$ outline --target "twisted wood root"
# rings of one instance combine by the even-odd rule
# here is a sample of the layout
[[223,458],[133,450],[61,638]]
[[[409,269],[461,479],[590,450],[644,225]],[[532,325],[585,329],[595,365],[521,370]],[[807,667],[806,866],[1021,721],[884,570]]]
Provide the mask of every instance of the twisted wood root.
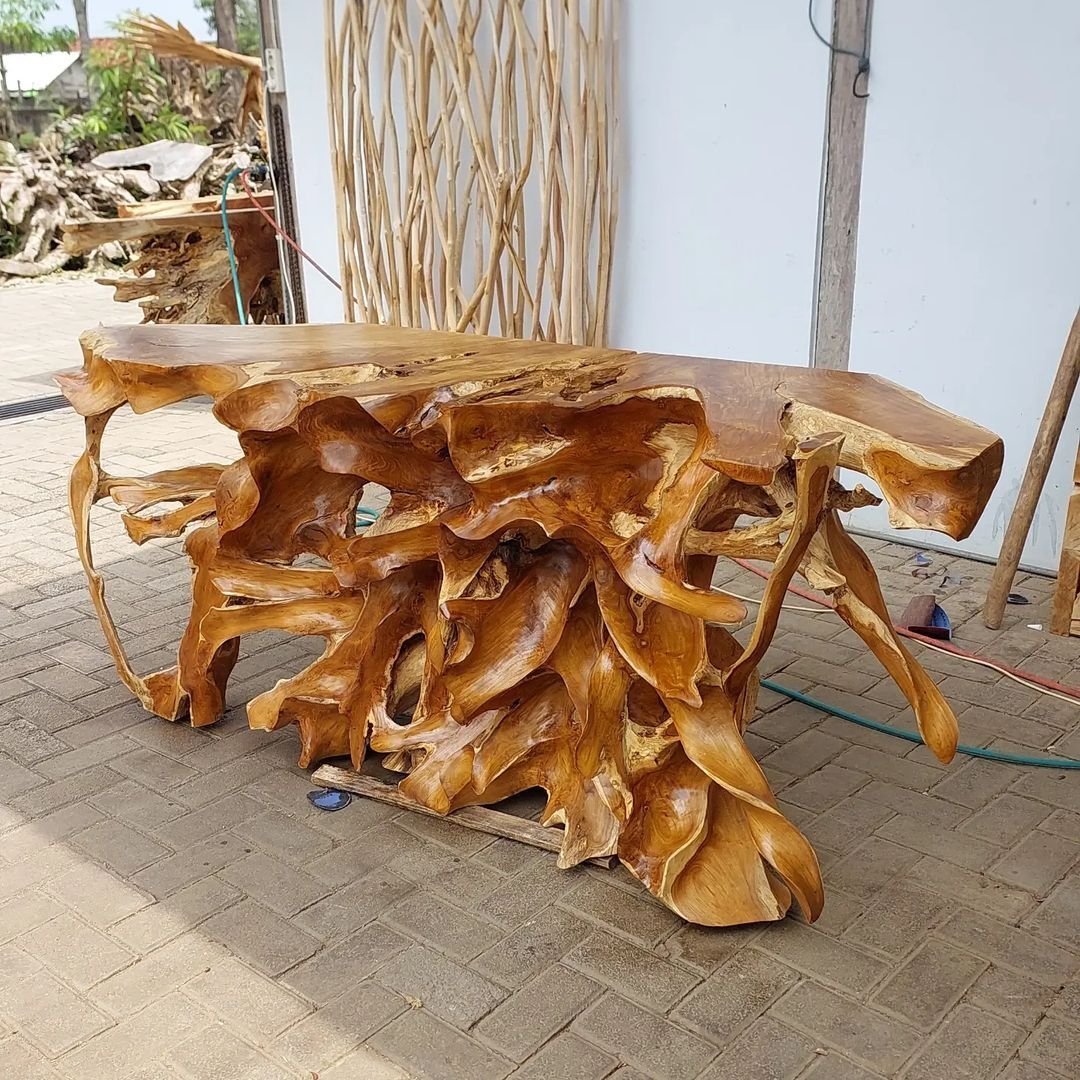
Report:
[[[223,713],[226,682],[243,635],[269,629],[323,638],[322,656],[247,704],[250,726],[268,730],[297,725],[303,765],[345,755],[358,767],[370,747],[403,776],[399,787],[413,800],[441,814],[539,786],[548,794],[541,823],[563,827],[560,867],[613,853],[662,901],[689,921],[718,926],[782,918],[794,901],[810,920],[823,909],[822,878],[812,846],[782,813],[742,735],[755,707],[758,665],[774,635],[786,586],[797,571],[834,596],[839,614],[866,640],[911,702],[927,744],[946,762],[956,749],[956,720],[934,685],[895,637],[870,563],[843,530],[837,513],[873,497],[839,487],[835,470],[867,458],[865,430],[830,411],[811,434],[805,412],[790,410],[798,434],[787,438],[785,454],[761,482],[715,462],[716,435],[693,395],[632,393],[583,407],[522,394],[486,401],[483,382],[453,408],[433,411],[430,397],[384,394],[362,403],[339,387],[299,393],[295,380],[265,378],[238,389],[216,374],[217,417],[239,431],[244,457],[229,466],[203,466],[133,479],[110,478],[99,466],[100,436],[119,396],[112,373],[90,362],[65,388],[89,412],[87,449],[72,475],[71,491],[79,548],[121,677],[148,709],[172,720],[187,712],[196,726],[212,723]],[[128,531],[135,543],[183,532],[194,572],[192,611],[175,667],[143,679],[131,671],[108,611],[88,543],[90,507],[107,496],[125,506]],[[745,645],[730,632],[747,617],[742,602],[710,586],[717,558],[745,554],[775,566]],[[355,508],[369,482],[390,488],[389,506],[371,527],[357,530]],[[164,502],[180,507],[152,518],[139,515]],[[908,491],[908,513],[927,512]]]

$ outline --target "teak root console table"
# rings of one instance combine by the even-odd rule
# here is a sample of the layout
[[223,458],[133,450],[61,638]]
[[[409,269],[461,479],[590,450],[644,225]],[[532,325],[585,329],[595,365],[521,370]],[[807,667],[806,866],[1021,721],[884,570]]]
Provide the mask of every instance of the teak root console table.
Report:
[[[226,683],[243,634],[270,629],[325,638],[322,656],[247,704],[253,729],[298,725],[301,765],[348,755],[357,767],[369,748],[384,754],[406,796],[439,814],[539,786],[548,794],[541,823],[562,826],[561,867],[614,852],[654,895],[687,920],[713,926],[779,919],[794,901],[811,920],[822,910],[822,882],[814,849],[780,810],[742,734],[755,709],[756,669],[775,631],[786,586],[797,571],[834,599],[837,612],[863,639],[910,701],[925,740],[943,762],[956,750],[956,718],[933,683],[896,637],[870,562],[843,529],[838,513],[874,499],[836,481],[838,465],[871,476],[887,499],[893,524],[965,537],[979,518],[999,473],[1004,448],[997,436],[875,376],[359,325],[276,327],[125,327],[84,333],[85,370],[60,377],[64,392],[86,422],[86,449],[71,474],[70,497],[79,552],[119,675],[147,709],[165,718],[210,725],[222,715]],[[193,570],[191,612],[175,667],[142,677],[124,654],[90,550],[90,508],[105,497],[118,502],[134,542],[183,533]],[[239,434],[241,460],[123,479],[100,464],[101,436],[112,413],[126,403],[138,414],[201,395],[212,398],[215,418]],[[729,631],[748,616],[743,602],[709,586],[719,556],[768,560],[774,565],[745,647]],[[389,507],[369,529],[356,529],[355,508],[368,482],[390,489]]]

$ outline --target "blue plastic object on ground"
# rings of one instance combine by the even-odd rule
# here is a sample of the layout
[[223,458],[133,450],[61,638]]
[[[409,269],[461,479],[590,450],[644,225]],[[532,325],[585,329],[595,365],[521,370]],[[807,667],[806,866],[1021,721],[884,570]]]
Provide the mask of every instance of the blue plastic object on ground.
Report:
[[938,605],[935,605],[932,612],[931,619],[931,626],[938,628],[946,632],[945,640],[951,640],[952,634],[951,620],[945,610]]
[[316,789],[308,792],[307,798],[316,808],[328,811],[336,811],[342,809],[350,804],[352,798],[351,793],[329,789]]

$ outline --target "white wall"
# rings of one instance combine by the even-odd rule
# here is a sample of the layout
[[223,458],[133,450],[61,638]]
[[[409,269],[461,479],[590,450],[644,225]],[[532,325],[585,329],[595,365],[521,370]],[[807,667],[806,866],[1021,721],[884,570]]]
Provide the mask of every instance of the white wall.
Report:
[[[1080,137],[1077,124],[1080,94],[1080,5],[1066,0],[1032,0],[1022,7],[1009,0],[879,0],[874,9],[871,94],[867,117],[851,368],[880,373],[1002,434],[1006,445],[1005,470],[990,506],[964,549],[996,557],[1068,327],[1080,299]],[[1027,564],[1055,568],[1080,421],[1076,409],[1068,420],[1025,554]],[[885,528],[881,510],[859,512],[857,525]]]
[[[611,337],[619,346],[800,364],[808,362],[828,61],[828,51],[812,37],[802,6],[774,0],[753,5],[724,0],[622,0],[620,139],[624,156]],[[323,5],[317,0],[278,0],[302,246],[328,268],[338,266],[326,102]],[[317,273],[305,269],[310,321],[340,321],[340,297]],[[831,2],[818,0],[815,16],[821,26],[830,26]]]
[[[729,0],[624,0],[621,132],[624,165],[617,239],[611,343],[641,349],[802,365],[808,364],[829,60],[828,50],[810,33],[805,4],[772,0],[751,4]],[[819,27],[831,27],[831,3],[818,0],[814,14]]]
[[[1080,98],[1080,5],[1060,0],[1032,0],[1021,19],[1013,0],[880,0],[875,4],[851,367],[885,375],[1003,434],[1007,449],[1005,473],[983,521],[963,549],[996,556],[1068,325],[1080,297],[1080,142],[1076,134],[1076,103]],[[621,137],[624,165],[613,302],[612,343],[635,348],[804,364],[809,351],[828,55],[810,33],[803,4],[725,0],[623,0]],[[325,266],[337,267],[336,225],[327,133],[322,4],[308,0],[278,0],[302,242]],[[1025,555],[1030,565],[1054,568],[1080,423],[1075,411],[1068,423]],[[306,275],[311,321],[340,320],[340,296],[310,269]],[[886,531],[884,512],[864,510],[855,525]],[[820,28],[830,26],[829,0],[819,0],[814,13]],[[935,533],[926,541],[949,544]]]
[[[278,0],[278,17],[287,97],[299,238],[300,245],[335,278],[339,276],[339,257],[333,176],[330,152],[325,55],[326,34],[322,0]],[[342,322],[343,308],[341,294],[304,261],[308,322]]]

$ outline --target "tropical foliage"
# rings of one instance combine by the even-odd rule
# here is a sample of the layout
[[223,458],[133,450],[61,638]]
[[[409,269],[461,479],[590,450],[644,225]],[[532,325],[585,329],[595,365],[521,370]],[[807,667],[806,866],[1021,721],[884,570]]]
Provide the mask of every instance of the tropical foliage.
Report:
[[70,134],[77,139],[85,139],[97,147],[151,142],[160,139],[200,141],[206,137],[205,129],[194,123],[169,101],[167,82],[156,60],[148,52],[121,38],[109,42],[107,48],[93,48],[87,62],[87,72],[93,92],[94,104],[88,112],[71,120]]
[[0,0],[0,53],[43,52],[67,49],[76,38],[75,32],[69,27],[51,28],[44,26],[45,15],[57,8],[56,0]]

